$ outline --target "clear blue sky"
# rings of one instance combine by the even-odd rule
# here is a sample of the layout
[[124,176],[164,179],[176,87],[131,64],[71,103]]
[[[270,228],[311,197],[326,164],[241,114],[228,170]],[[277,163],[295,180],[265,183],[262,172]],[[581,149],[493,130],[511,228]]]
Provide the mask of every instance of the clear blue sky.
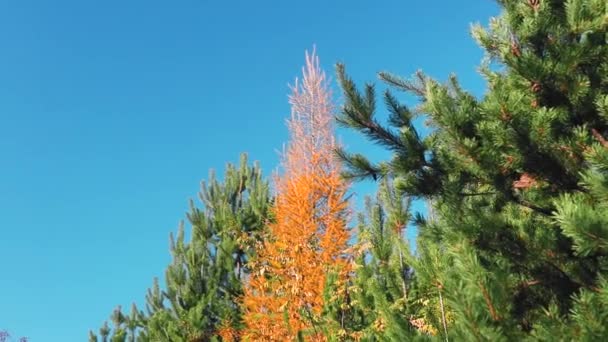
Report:
[[[17,336],[29,336],[33,342],[86,341],[88,330],[98,328],[117,304],[143,303],[145,292],[156,275],[161,277],[169,260],[168,233],[174,230],[211,167],[221,172],[226,162],[237,161],[242,150],[261,162],[267,172],[277,167],[277,152],[287,137],[284,121],[288,115],[287,86],[300,71],[304,50],[316,44],[324,67],[333,75],[333,63],[342,61],[357,82],[375,81],[377,71],[387,70],[406,76],[420,68],[442,80],[455,71],[466,87],[481,95],[484,85],[475,70],[482,54],[469,35],[469,23],[486,20],[499,12],[493,1],[409,1],[401,0],[379,1],[220,1],[198,0],[166,1],[115,0],[97,1],[68,0],[46,1],[0,1],[0,327]],[[342,134],[342,141],[355,151],[379,153],[353,134]],[[358,187],[360,195],[372,187]]]

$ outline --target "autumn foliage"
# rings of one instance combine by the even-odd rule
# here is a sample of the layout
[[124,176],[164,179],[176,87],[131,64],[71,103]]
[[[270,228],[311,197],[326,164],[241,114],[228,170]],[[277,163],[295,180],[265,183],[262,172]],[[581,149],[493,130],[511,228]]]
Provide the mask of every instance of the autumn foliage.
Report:
[[275,177],[276,197],[273,209],[274,219],[269,225],[268,236],[259,246],[257,259],[251,263],[252,273],[243,299],[245,328],[242,336],[245,340],[282,341],[295,340],[299,334],[306,340],[325,340],[318,326],[324,306],[324,293],[329,275],[338,276],[338,288],[349,272],[346,252],[349,235],[346,222],[347,204],[345,197],[347,185],[340,175],[341,168],[340,163],[334,156],[336,142],[333,134],[331,94],[325,74],[320,68],[318,58],[314,52],[306,55],[306,62],[301,80],[296,79],[289,100],[293,110],[288,124],[290,140],[284,152],[282,161],[283,173]]

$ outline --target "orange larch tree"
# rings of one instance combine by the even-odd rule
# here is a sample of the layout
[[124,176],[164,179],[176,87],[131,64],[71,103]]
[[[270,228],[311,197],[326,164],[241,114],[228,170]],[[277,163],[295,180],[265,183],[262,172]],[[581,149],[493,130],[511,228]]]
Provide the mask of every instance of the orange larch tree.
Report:
[[319,60],[314,51],[310,54],[306,53],[306,62],[301,80],[296,79],[289,100],[292,107],[291,117],[288,123],[290,139],[282,157],[283,174],[275,176],[276,197],[273,210],[274,220],[269,225],[267,238],[259,245],[257,259],[252,262],[252,272],[243,298],[245,328],[242,336],[245,340],[284,341],[295,340],[299,334],[306,340],[325,340],[320,323],[325,301],[329,275],[336,276],[338,287],[344,287],[350,269],[347,252],[349,236],[347,225],[348,205],[345,195],[349,185],[341,178],[341,165],[334,155],[336,141],[333,131],[333,105],[326,75],[319,66]]

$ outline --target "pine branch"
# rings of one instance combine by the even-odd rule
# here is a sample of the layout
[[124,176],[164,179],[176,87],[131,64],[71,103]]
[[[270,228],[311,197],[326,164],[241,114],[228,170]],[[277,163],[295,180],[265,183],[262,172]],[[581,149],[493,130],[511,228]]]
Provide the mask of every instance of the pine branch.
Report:
[[497,193],[495,192],[481,192],[477,193],[459,193],[459,195],[464,197],[475,196],[493,195]]
[[491,316],[494,321],[499,321],[500,319],[499,315],[498,315],[487,290],[484,285],[480,282],[477,284],[480,286],[481,292],[483,296],[490,313]]
[[441,292],[441,288],[438,288],[439,297],[441,313],[442,325],[444,330],[445,338],[446,342],[448,341],[448,336],[447,323],[444,305],[443,297]]
[[344,178],[349,179],[362,180],[368,178],[372,178],[374,181],[383,176],[382,169],[378,166],[371,163],[362,154],[352,154],[347,152],[341,148],[337,148],[335,151],[336,154],[342,161],[347,170],[342,173]]
[[552,216],[554,213],[554,211],[550,209],[540,207],[530,203],[529,202],[517,197],[518,196],[513,197],[516,203],[522,206],[533,210],[538,213],[542,214],[546,216]]
[[600,142],[603,147],[608,148],[608,141],[594,128],[592,128],[591,131],[593,136]]
[[416,80],[412,81],[409,81],[388,72],[380,72],[378,75],[380,79],[386,83],[399,89],[403,91],[412,93],[416,95],[423,100],[426,99],[426,77],[420,70],[415,73]]

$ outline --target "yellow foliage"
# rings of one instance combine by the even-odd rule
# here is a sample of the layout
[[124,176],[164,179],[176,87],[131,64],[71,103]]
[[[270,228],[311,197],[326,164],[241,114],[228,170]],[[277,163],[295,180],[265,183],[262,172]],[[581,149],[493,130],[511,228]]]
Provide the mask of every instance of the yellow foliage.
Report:
[[257,250],[257,260],[252,265],[265,265],[257,272],[253,272],[244,293],[245,327],[242,337],[250,341],[295,341],[298,332],[312,332],[305,336],[305,340],[322,341],[326,340],[312,325],[319,317],[324,305],[323,295],[328,273],[332,271],[339,273],[338,289],[350,271],[346,253],[350,236],[346,225],[348,204],[344,197],[348,186],[340,176],[341,166],[334,156],[336,146],[331,124],[332,120],[330,94],[317,58],[314,54],[307,57],[306,71],[300,88],[297,83],[290,98],[293,110],[289,126],[291,138],[283,159],[284,174],[275,179],[277,193],[273,209],[274,221],[268,226],[269,236]]

